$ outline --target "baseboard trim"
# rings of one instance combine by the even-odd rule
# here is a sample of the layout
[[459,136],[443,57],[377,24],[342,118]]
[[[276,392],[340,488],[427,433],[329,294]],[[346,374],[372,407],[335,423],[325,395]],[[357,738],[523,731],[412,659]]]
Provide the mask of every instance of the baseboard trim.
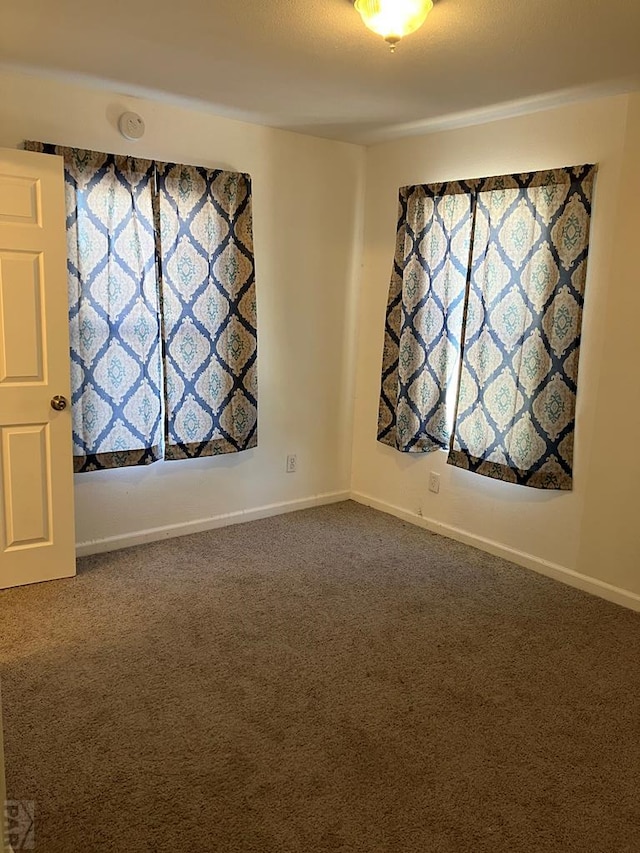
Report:
[[205,531],[236,524],[346,500],[350,499],[350,492],[346,490],[337,492],[324,493],[305,498],[271,504],[191,521],[138,531],[131,533],[76,544],[76,553],[78,557],[101,553]]
[[182,536],[286,513],[342,501],[350,499],[430,531],[475,547],[481,550],[632,610],[640,612],[640,595],[587,576],[570,569],[447,524],[417,514],[360,492],[346,490],[320,494],[306,498],[280,502],[182,523],[143,530],[127,534],[79,543],[76,547],[77,556],[86,556]]
[[562,566],[501,544],[497,542],[417,514],[359,492],[351,491],[351,499],[362,504],[386,513],[430,531],[469,545],[551,578],[625,607],[640,612],[640,595],[609,584]]

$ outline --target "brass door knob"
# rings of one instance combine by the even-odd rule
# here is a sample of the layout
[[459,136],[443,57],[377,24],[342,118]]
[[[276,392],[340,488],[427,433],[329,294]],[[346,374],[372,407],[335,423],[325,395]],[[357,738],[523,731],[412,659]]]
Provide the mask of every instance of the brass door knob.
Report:
[[68,402],[65,396],[57,395],[52,398],[50,403],[53,410],[60,411],[64,410],[67,406]]

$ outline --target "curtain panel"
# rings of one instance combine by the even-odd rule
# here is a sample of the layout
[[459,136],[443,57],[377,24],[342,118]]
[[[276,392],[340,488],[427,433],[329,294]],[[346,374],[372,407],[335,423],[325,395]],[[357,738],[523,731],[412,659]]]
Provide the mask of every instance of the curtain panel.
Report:
[[174,164],[158,164],[159,223],[166,395],[166,459],[176,459],[238,451],[257,446],[257,348],[255,274],[253,251],[251,180],[248,175]]
[[425,186],[404,187],[400,191],[396,247],[386,317],[381,390],[378,425],[378,440],[403,452],[421,452],[448,447],[453,423],[452,401],[457,387],[462,328],[473,219],[473,187],[472,183],[457,182]]
[[25,143],[27,150],[56,154],[64,158],[66,209],[68,296],[69,302],[74,470],[79,471],[148,464],[162,457],[161,356],[152,192],[154,180],[154,164],[148,160],[32,142]]
[[240,451],[257,445],[256,304],[252,225],[251,182],[249,175],[140,159],[27,141],[25,149],[59,155],[64,158],[71,356],[74,470],[85,471]]
[[[526,174],[490,178],[447,185],[401,188],[397,246],[388,302],[378,439],[403,451],[449,448],[448,463],[491,477],[542,489],[572,489],[573,453],[579,351],[595,166],[587,165]],[[430,243],[447,245],[447,253],[455,255],[456,270],[464,278],[462,322],[458,318],[456,300],[444,312],[450,322],[437,322],[435,335],[421,321],[439,275],[425,252]],[[466,253],[453,250],[459,220],[448,223],[441,217],[423,218],[420,204],[412,206],[407,199],[447,195],[454,206],[462,188],[468,195],[470,230]],[[437,441],[431,420],[434,400],[452,414],[453,433],[446,428]],[[432,359],[446,346],[450,347],[457,369],[433,372]],[[416,393],[426,383],[433,381],[435,387],[427,395]],[[416,311],[416,280],[421,303]],[[458,330],[463,346],[455,343]]]

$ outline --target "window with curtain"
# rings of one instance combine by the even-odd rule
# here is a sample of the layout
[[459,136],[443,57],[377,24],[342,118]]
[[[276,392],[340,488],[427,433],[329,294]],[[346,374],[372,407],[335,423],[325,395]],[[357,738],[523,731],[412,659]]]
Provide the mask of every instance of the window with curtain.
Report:
[[543,489],[572,489],[573,455],[578,366],[592,196],[595,166],[587,165],[540,172],[401,189],[395,257],[387,310],[377,439],[403,452],[422,452],[440,448],[448,449],[448,463],[497,479]]
[[71,353],[74,469],[82,471],[153,463],[159,459],[179,459],[241,451],[257,445],[257,332],[250,176],[243,174],[28,142],[26,149],[61,155],[64,161],[66,200]]
[[158,169],[158,180],[163,308],[163,333],[166,375],[166,457],[172,459],[231,452],[255,446],[257,418],[256,331],[256,310],[251,211],[251,185],[247,175],[172,164],[161,164]]

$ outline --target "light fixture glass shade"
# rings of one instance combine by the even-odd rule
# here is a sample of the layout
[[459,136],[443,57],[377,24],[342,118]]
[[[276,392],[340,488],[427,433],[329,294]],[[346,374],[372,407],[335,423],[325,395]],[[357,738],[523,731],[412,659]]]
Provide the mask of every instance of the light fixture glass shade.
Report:
[[433,5],[433,0],[355,0],[355,6],[366,26],[374,32],[380,35],[393,46],[404,36],[416,31],[424,22]]

